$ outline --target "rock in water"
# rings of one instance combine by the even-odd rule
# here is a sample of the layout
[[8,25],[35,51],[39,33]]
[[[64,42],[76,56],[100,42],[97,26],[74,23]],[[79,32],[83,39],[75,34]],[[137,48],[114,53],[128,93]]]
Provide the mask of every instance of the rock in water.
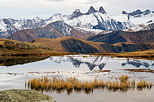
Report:
[[0,91],[0,102],[57,102],[50,96],[48,96],[34,90],[6,90],[4,91]]

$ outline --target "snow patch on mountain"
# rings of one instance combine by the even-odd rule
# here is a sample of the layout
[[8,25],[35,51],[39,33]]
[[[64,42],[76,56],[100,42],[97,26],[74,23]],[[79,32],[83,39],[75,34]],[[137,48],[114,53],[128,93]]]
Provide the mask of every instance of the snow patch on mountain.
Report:
[[[117,31],[121,30],[126,31],[131,29],[132,31],[136,31],[143,30],[145,26],[146,26],[149,24],[154,23],[154,12],[149,10],[145,10],[145,11],[138,10],[128,13],[125,11],[122,12],[122,14],[115,16],[114,16],[107,14],[103,7],[100,7],[99,10],[97,10],[93,7],[91,6],[87,13],[83,13],[79,10],[81,9],[77,9],[70,15],[63,15],[59,13],[55,14],[48,19],[45,19],[45,20],[38,17],[31,19],[27,19],[15,20],[10,18],[6,19],[0,19],[0,37],[6,37],[6,35],[8,36],[12,34],[18,30],[28,29],[32,29],[40,27],[43,27],[51,23],[58,21],[62,21],[71,26],[74,28],[79,28],[87,31],[88,30],[93,32],[91,33],[95,33],[97,34],[100,30],[108,32],[109,31]],[[64,28],[66,28],[61,25],[60,27]],[[62,29],[58,27],[59,30],[63,30]],[[70,30],[69,29],[67,33],[69,33]],[[152,28],[154,27],[149,27],[149,29]]]
[[106,31],[98,29],[91,29],[78,27],[75,27],[75,29],[85,31],[93,33],[96,35],[100,33],[103,33],[101,34],[105,33],[105,34],[110,32],[111,31]]

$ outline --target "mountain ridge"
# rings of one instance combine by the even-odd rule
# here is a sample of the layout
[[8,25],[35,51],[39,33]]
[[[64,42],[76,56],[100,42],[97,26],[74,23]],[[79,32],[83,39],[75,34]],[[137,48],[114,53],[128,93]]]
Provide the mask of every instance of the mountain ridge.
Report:
[[[147,26],[150,24],[154,23],[154,12],[149,10],[144,11],[138,10],[135,11],[130,13],[123,11],[123,14],[116,16],[112,16],[108,14],[102,6],[97,10],[93,7],[91,6],[89,10],[85,13],[83,13],[79,10],[81,9],[77,9],[72,13],[74,14],[67,15],[63,15],[58,13],[52,16],[48,19],[42,19],[38,17],[31,19],[26,19],[16,20],[9,18],[0,19],[0,38],[6,38],[10,36],[14,33],[20,30],[31,29],[33,29],[45,26],[53,22],[59,21],[63,21],[64,22],[70,26],[74,27],[78,27],[86,29],[99,29],[107,31],[119,31],[119,30],[123,31],[131,29],[133,31],[143,30],[146,28],[135,29],[131,28],[136,26],[137,27],[142,24],[143,25],[146,27]],[[154,29],[153,27],[149,29]],[[138,15],[140,16],[135,16]]]
[[53,39],[43,38],[35,39],[33,43],[38,45],[47,47],[56,51],[68,52],[85,53],[114,53],[127,52],[140,51],[145,50],[154,49],[154,46],[151,44],[145,44],[125,42],[121,42],[113,44],[111,44],[100,42],[87,41],[82,39],[79,39],[71,37],[63,37],[61,38]]

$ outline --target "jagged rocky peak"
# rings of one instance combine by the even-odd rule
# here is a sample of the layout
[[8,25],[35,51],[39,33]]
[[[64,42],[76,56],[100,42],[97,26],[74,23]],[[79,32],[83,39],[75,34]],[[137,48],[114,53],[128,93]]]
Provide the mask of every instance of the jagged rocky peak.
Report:
[[126,11],[122,11],[122,14],[128,14],[132,16],[138,15],[143,13],[142,12],[139,8],[138,10],[128,13]]
[[87,13],[88,14],[98,12],[97,10],[94,10],[96,9],[92,6],[91,6]]
[[82,15],[83,15],[80,10],[81,9],[76,9],[73,13],[73,19],[74,17],[78,17]]
[[129,14],[125,11],[122,11],[122,14]]
[[152,12],[153,11],[147,10],[146,10],[142,13],[145,15],[146,15]]
[[34,19],[33,17],[33,20],[38,21],[44,20],[39,17],[37,15]]
[[154,12],[149,10],[141,11],[139,8],[138,10],[128,13],[126,11],[122,11],[122,14],[129,14],[131,16],[135,16],[142,15],[140,14],[146,15],[152,12]]
[[103,7],[102,6],[99,8],[99,12],[103,14],[107,14]]

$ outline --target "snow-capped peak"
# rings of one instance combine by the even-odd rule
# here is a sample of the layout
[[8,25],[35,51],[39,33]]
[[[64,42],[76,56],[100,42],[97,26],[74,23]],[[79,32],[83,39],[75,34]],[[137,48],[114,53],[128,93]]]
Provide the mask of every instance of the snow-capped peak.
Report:
[[73,13],[72,15],[72,19],[80,16],[84,14],[82,13],[81,13],[80,9],[76,9]]
[[41,20],[41,18],[37,16],[38,17],[33,18],[33,20],[37,22],[43,20],[42,18]]
[[[125,11],[123,11],[121,15],[116,16],[112,16],[106,13],[106,12],[102,6],[97,10],[92,6],[91,6],[88,11],[89,12],[83,13],[79,10],[81,9],[77,9],[72,13],[74,14],[67,15],[63,15],[59,13],[55,14],[48,19],[42,19],[38,17],[36,17],[32,19],[27,19],[15,20],[10,18],[8,19],[0,19],[0,37],[2,37],[7,34],[8,35],[10,35],[18,30],[28,29],[32,29],[48,25],[49,24],[58,21],[62,21],[69,25],[70,26],[77,28],[77,27],[87,29],[94,29],[92,30],[98,29],[106,31],[113,31],[122,30],[126,30],[131,28],[136,31],[142,29],[142,27],[146,26],[149,24],[150,24],[154,23],[154,11],[147,10],[143,11],[139,10],[139,9],[135,11],[129,13]],[[150,27],[151,29],[151,26]]]

